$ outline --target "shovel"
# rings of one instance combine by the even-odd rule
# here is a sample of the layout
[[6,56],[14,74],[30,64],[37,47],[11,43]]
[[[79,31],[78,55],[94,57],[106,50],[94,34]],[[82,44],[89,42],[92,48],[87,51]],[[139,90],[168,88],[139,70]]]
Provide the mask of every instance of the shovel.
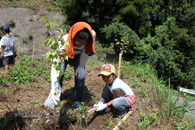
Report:
[[93,108],[84,113],[83,113],[81,121],[81,128],[87,128],[87,117],[95,112],[98,107],[94,107],[96,108]]

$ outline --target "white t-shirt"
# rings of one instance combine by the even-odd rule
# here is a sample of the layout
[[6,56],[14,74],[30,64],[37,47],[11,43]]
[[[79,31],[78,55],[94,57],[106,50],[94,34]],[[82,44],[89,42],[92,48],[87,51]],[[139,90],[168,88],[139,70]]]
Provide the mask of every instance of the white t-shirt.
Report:
[[126,95],[121,94],[122,96],[133,95],[134,95],[134,94],[131,88],[129,87],[131,86],[129,86],[124,82],[120,79],[119,78],[115,78],[111,86],[107,85],[107,86],[110,90],[112,94],[113,92],[113,91],[118,89],[122,90],[125,94]]
[[3,55],[6,56],[10,56],[14,54],[13,52],[14,46],[14,41],[13,37],[9,36],[11,37],[7,36],[3,36],[1,40],[1,47],[4,46],[5,46],[5,48],[3,52]]

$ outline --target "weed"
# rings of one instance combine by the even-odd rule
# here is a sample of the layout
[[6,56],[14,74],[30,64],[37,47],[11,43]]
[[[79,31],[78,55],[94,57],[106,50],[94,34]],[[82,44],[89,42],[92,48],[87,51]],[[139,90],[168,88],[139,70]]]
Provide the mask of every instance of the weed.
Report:
[[28,36],[31,41],[33,38],[33,34],[29,34]]
[[[96,65],[97,63],[97,61],[93,60],[91,60],[87,62],[86,65],[86,66],[90,67]],[[89,69],[89,71],[90,71],[90,70]]]
[[25,43],[27,42],[27,38],[22,36],[21,38],[24,44]]
[[7,26],[12,27],[12,28],[15,27],[15,21],[11,20],[7,23]]
[[114,124],[112,121],[112,115],[107,122],[106,129],[106,130],[110,130],[111,128]]
[[19,85],[22,81],[23,84],[25,81],[31,81],[33,78],[32,72],[31,74],[27,69],[27,66],[24,66],[20,64],[16,66],[15,66],[11,69],[10,70],[7,74],[8,75],[12,77],[12,81],[13,80],[15,85]]
[[66,80],[70,80],[72,77],[72,72],[70,70],[66,70],[66,71],[64,75],[64,79]]
[[79,109],[80,113],[84,113],[87,109],[87,107],[86,107],[84,102],[81,102],[81,106],[80,104]]
[[148,129],[153,125],[157,118],[157,114],[155,113],[153,113],[149,115],[144,113],[145,112],[140,112],[141,118],[139,118],[138,128],[139,130]]
[[147,91],[148,93],[148,88],[143,85],[143,83],[138,84],[140,85],[139,89],[140,93],[140,97],[147,97],[148,96]]
[[179,130],[190,130],[194,128],[195,126],[193,123],[190,123],[186,121],[183,121],[179,123],[174,123],[173,126],[174,129]]
[[2,88],[0,88],[0,93],[3,93],[4,89]]
[[12,93],[16,92],[16,89],[14,87],[11,91]]
[[134,88],[138,85],[138,81],[137,78],[132,77],[130,78],[132,81],[133,82],[129,85],[132,86]]
[[91,96],[91,99],[94,100],[98,100],[100,98],[98,97]]

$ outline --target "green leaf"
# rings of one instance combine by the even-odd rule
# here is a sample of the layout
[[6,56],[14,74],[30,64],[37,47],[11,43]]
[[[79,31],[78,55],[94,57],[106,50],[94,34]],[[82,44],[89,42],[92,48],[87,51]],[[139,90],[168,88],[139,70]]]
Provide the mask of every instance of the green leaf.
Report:
[[41,21],[42,21],[46,19],[48,20],[49,19],[45,16],[43,16],[38,20]]
[[60,25],[60,23],[59,22],[55,20],[51,20],[50,24],[51,24],[55,23]]
[[45,45],[49,45],[49,44],[51,40],[51,38],[49,38],[45,40],[44,43]]
[[47,51],[49,52],[46,52],[46,57],[47,55],[46,59],[51,59],[49,58],[51,54],[51,51]]
[[48,23],[46,23],[46,28],[49,29],[50,29],[50,24]]
[[59,90],[55,91],[58,92],[62,92]]
[[57,33],[63,34],[63,30],[61,29],[57,29],[59,30],[54,30],[54,32],[59,32]]

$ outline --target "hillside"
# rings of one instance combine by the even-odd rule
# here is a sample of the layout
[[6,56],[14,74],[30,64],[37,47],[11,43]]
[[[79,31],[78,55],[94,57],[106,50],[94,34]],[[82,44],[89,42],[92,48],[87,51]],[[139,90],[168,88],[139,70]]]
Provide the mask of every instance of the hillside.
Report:
[[[0,15],[1,19],[0,21],[0,25],[4,25],[10,22],[11,21],[15,22],[15,27],[11,28],[11,35],[14,37],[15,43],[18,53],[23,53],[27,56],[31,56],[32,54],[32,49],[34,41],[35,43],[35,57],[45,57],[45,52],[52,49],[48,47],[40,44],[43,39],[50,35],[45,27],[46,22],[40,21],[39,20],[42,16],[46,16],[49,20],[54,19],[61,23],[64,17],[60,12],[56,12],[48,11],[45,9],[36,10],[34,10],[26,8],[0,8]],[[52,25],[53,29],[56,29],[61,28],[58,25]]]
[[[74,87],[73,68],[70,64],[68,66],[62,90],[63,92],[62,99],[56,108],[52,109],[45,108],[43,104],[50,91],[50,77],[51,61],[45,60],[45,52],[51,49],[48,47],[39,45],[41,40],[49,35],[45,27],[45,23],[38,21],[41,16],[46,16],[50,19],[54,19],[62,23],[63,17],[60,12],[54,12],[43,9],[35,10],[24,8],[1,8],[0,11],[0,25],[4,24],[12,20],[16,22],[16,26],[11,29],[12,33],[16,42],[18,54],[15,66],[6,74],[3,73],[3,67],[0,68],[0,129],[34,129],[38,130],[45,129],[58,129],[77,130],[81,129],[81,116],[83,112],[93,107],[94,104],[98,102],[100,95],[101,97],[102,88],[105,84],[103,83],[101,78],[97,76],[103,63],[108,62],[113,63],[117,69],[118,56],[105,52],[100,51],[106,49],[96,45],[97,54],[89,58],[91,60],[87,63],[86,68],[85,95],[83,101],[84,105],[80,111],[73,111],[72,103],[71,99]],[[170,99],[176,93],[164,87],[163,82],[159,81],[155,75],[155,73],[149,65],[132,65],[127,61],[122,62],[121,79],[131,86],[135,94],[136,98],[135,108],[132,114],[124,124],[121,129],[131,130],[134,129],[151,129],[155,130],[172,129],[195,129],[194,125],[188,118],[184,118],[184,114],[186,111],[183,105],[179,106],[176,104],[177,102]],[[110,108],[105,111],[100,113],[96,113],[88,118],[88,129],[102,130],[109,130],[114,128],[121,119],[115,118],[115,113]],[[34,61],[31,59],[32,51],[32,44],[35,40],[36,44],[35,57]],[[29,40],[29,34],[33,34],[33,39]],[[28,40],[23,41],[24,36]],[[55,26],[52,28],[59,28],[59,26]],[[102,57],[97,58],[100,53]]]

